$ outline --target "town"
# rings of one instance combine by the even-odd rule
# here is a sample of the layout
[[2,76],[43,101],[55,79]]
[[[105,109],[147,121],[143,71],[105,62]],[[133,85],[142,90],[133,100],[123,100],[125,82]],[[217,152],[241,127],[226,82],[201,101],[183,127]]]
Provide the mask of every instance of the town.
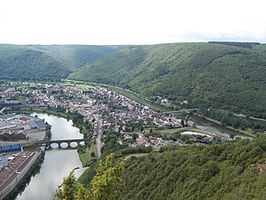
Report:
[[[96,85],[88,85],[76,83],[44,83],[22,82],[2,82],[0,85],[0,151],[1,158],[0,163],[0,175],[2,182],[0,184],[1,194],[8,193],[16,185],[17,179],[23,177],[23,175],[46,147],[27,150],[23,150],[24,146],[35,144],[42,144],[42,141],[50,139],[47,134],[49,130],[49,124],[31,112],[39,109],[40,112],[48,110],[66,114],[76,113],[91,125],[92,128],[90,138],[92,144],[95,144],[97,159],[101,156],[104,138],[106,133],[111,132],[115,132],[120,133],[120,137],[116,142],[121,145],[125,144],[132,148],[139,147],[151,147],[155,150],[160,150],[162,147],[171,145],[185,146],[191,144],[205,145],[217,139],[228,140],[233,140],[229,136],[203,132],[195,128],[195,123],[187,117],[174,115],[171,112],[159,113],[119,93],[102,86]],[[184,110],[187,115],[192,110]],[[23,112],[26,110],[30,112]]]
[[[64,112],[76,112],[80,114],[94,126],[93,137],[96,141],[100,141],[105,131],[117,131],[124,133],[125,138],[130,137],[133,133],[138,135],[137,139],[133,145],[134,146],[149,146],[158,147],[171,144],[176,144],[180,145],[183,141],[173,141],[165,140],[159,137],[154,136],[145,136],[145,134],[156,128],[181,128],[184,126],[184,122],[172,115],[158,113],[152,110],[148,107],[140,104],[118,93],[103,87],[97,86],[86,86],[79,84],[61,84],[57,83],[49,84],[44,84],[27,82],[23,83],[11,82],[1,84],[0,89],[0,104],[2,108],[0,113],[12,109],[12,108],[35,107],[60,108]],[[27,136],[30,139],[37,138],[28,133]],[[214,137],[207,136],[205,139],[212,141]],[[193,126],[193,122],[187,120],[187,125]],[[98,149],[103,144],[98,144]],[[37,135],[40,137],[41,133]],[[100,154],[100,149],[98,151]],[[21,118],[25,119],[26,117]]]

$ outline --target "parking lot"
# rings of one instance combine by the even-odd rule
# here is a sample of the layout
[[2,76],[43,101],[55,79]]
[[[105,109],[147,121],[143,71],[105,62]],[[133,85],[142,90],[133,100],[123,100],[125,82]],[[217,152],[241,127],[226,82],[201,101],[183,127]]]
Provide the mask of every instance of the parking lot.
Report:
[[[2,185],[12,174],[19,173],[19,170],[21,170],[22,165],[27,162],[28,158],[32,156],[32,152],[14,152],[6,154],[1,154],[1,158],[0,165],[2,166],[0,170],[0,188]],[[12,161],[7,159],[11,157],[13,157]]]
[[20,152],[14,152],[10,153],[1,153],[0,156],[0,169],[6,165],[8,164],[8,158],[10,157],[14,157]]

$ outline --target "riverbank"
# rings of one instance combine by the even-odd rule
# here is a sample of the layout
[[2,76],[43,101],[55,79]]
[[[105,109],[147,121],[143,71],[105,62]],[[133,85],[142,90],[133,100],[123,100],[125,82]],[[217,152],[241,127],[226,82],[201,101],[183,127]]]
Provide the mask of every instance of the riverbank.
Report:
[[[26,188],[17,196],[16,200],[24,200],[35,199],[42,200],[53,199],[53,194],[54,196],[56,190],[63,180],[63,177],[67,176],[71,170],[75,168],[80,168],[76,172],[78,177],[84,171],[76,149],[63,149],[55,148],[45,152],[44,160],[40,170],[35,176],[32,176],[30,181]],[[74,127],[72,121],[67,121],[65,118],[52,115],[48,115],[47,113],[32,113],[33,116],[37,114],[39,118],[43,119],[51,125],[51,140],[59,140],[66,139],[64,140],[73,139],[78,139],[83,137],[78,128]]]
[[25,189],[26,185],[30,182],[31,177],[38,173],[40,169],[44,159],[45,151],[39,149],[34,155],[32,158],[27,158],[30,159],[29,161],[20,166],[19,171],[20,173],[15,172],[14,171],[15,175],[10,177],[10,182],[6,188],[2,191],[0,199],[11,200],[15,199],[18,194]]
[[233,136],[238,135],[242,136],[253,137],[251,138],[255,137],[254,134],[250,133],[250,132],[238,129],[236,129],[230,126],[224,125],[219,121],[199,114],[195,114],[196,118],[199,118],[207,121],[207,122],[215,124],[222,127],[230,130],[233,131],[232,134]]
[[[86,120],[84,120],[84,117],[78,113],[66,113],[65,110],[59,109],[59,110],[51,108],[45,107],[23,107],[25,108],[14,109],[7,112],[13,113],[11,112],[20,113],[43,113],[54,116],[61,117],[67,120],[72,120],[73,124],[73,126],[78,128],[79,129],[81,134],[83,134],[84,138],[88,138],[92,137],[92,127],[90,123]],[[80,159],[84,167],[88,166],[89,165],[91,161],[91,154],[94,155],[96,153],[93,147],[93,143],[91,142],[85,142],[85,145],[82,147],[78,147],[78,151]],[[48,130],[47,135],[47,137],[50,141],[51,135],[50,130]],[[93,155],[92,159],[94,159]]]

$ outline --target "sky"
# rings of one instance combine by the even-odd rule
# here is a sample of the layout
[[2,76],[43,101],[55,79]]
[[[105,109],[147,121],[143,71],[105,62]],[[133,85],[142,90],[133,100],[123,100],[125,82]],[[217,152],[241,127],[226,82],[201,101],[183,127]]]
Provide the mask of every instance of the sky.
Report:
[[232,41],[241,41],[266,42],[266,0],[146,0],[0,0],[0,43],[19,44],[96,44],[100,45],[113,44],[150,44],[180,42]]

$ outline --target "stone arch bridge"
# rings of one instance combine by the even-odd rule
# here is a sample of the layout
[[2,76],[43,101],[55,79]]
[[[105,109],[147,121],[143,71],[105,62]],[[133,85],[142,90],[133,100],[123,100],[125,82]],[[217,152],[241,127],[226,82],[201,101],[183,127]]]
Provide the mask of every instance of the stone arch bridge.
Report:
[[[44,140],[38,141],[33,144],[35,144],[39,146],[44,146],[45,144],[46,148],[52,148],[52,144],[57,144],[58,146],[58,148],[63,148],[62,145],[63,144],[67,144],[67,147],[63,147],[65,148],[78,148],[76,147],[83,145],[80,143],[88,141],[91,139],[87,138],[84,138],[80,139],[70,139],[54,140]],[[73,144],[77,144],[77,146],[73,147],[70,145]]]

